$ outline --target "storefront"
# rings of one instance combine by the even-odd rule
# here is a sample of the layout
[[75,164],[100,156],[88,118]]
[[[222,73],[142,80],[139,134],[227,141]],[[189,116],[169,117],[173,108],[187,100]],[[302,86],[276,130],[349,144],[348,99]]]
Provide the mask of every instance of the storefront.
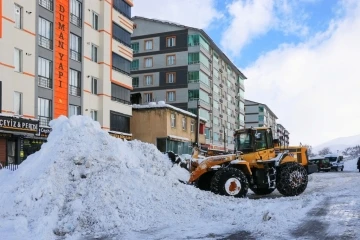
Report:
[[27,139],[33,139],[39,130],[39,121],[37,120],[6,116],[0,115],[0,163],[4,166],[11,164],[20,164],[25,158],[24,143],[27,142]]

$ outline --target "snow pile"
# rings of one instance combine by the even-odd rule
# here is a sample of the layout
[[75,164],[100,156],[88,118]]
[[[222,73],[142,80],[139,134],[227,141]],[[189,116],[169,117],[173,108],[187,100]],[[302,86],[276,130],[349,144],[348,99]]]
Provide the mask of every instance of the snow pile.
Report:
[[[280,234],[272,230],[282,225],[297,226],[298,222],[321,196],[316,193],[292,198],[254,200],[248,199],[237,199],[215,195],[210,192],[201,191],[191,186],[179,183],[178,179],[187,180],[189,176],[185,170],[171,164],[170,160],[153,145],[135,141],[129,142],[114,138],[100,128],[99,124],[84,116],[74,116],[69,119],[62,117],[51,122],[52,132],[40,151],[32,155],[14,172],[0,170],[0,201],[2,206],[0,210],[0,235],[4,239],[56,239],[60,237],[68,239],[79,239],[99,237],[114,236],[118,239],[133,239],[188,238],[203,237],[211,233],[222,234],[242,229],[254,232]],[[265,214],[267,223],[263,224]]]

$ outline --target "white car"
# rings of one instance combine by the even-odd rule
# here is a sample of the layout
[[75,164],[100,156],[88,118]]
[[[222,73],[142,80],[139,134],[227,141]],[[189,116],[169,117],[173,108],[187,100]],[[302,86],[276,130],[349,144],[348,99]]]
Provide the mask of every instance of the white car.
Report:
[[328,154],[323,157],[326,159],[328,159],[331,165],[331,169],[337,171],[343,171],[344,167],[344,163],[343,156],[338,154]]

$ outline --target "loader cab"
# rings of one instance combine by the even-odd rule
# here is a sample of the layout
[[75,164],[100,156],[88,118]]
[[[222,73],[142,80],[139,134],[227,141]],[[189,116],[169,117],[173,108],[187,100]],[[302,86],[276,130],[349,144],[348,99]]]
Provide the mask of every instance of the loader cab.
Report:
[[[239,151],[243,153],[243,158],[246,160],[248,157],[253,159],[266,160],[275,157],[275,154],[272,133],[271,128],[250,128],[248,129],[243,129],[235,131],[234,135],[235,139],[235,152]],[[255,156],[246,156],[249,154],[255,154]]]

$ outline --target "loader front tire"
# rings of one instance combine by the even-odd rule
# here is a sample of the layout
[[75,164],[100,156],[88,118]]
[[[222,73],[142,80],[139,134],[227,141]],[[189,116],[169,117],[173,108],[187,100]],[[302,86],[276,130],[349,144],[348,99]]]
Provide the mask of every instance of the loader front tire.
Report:
[[289,162],[291,163],[285,163],[281,165],[280,166],[278,171],[277,172],[277,189],[282,195],[289,196],[295,196],[299,195],[304,192],[307,186],[308,180],[308,175],[306,170],[303,166],[298,163],[294,162]]
[[224,168],[219,170],[214,174],[214,175],[211,181],[211,185],[210,187],[212,192],[216,194],[228,196],[232,196],[237,198],[244,197],[246,196],[248,189],[248,183],[247,179],[245,175],[241,170],[234,168]]

